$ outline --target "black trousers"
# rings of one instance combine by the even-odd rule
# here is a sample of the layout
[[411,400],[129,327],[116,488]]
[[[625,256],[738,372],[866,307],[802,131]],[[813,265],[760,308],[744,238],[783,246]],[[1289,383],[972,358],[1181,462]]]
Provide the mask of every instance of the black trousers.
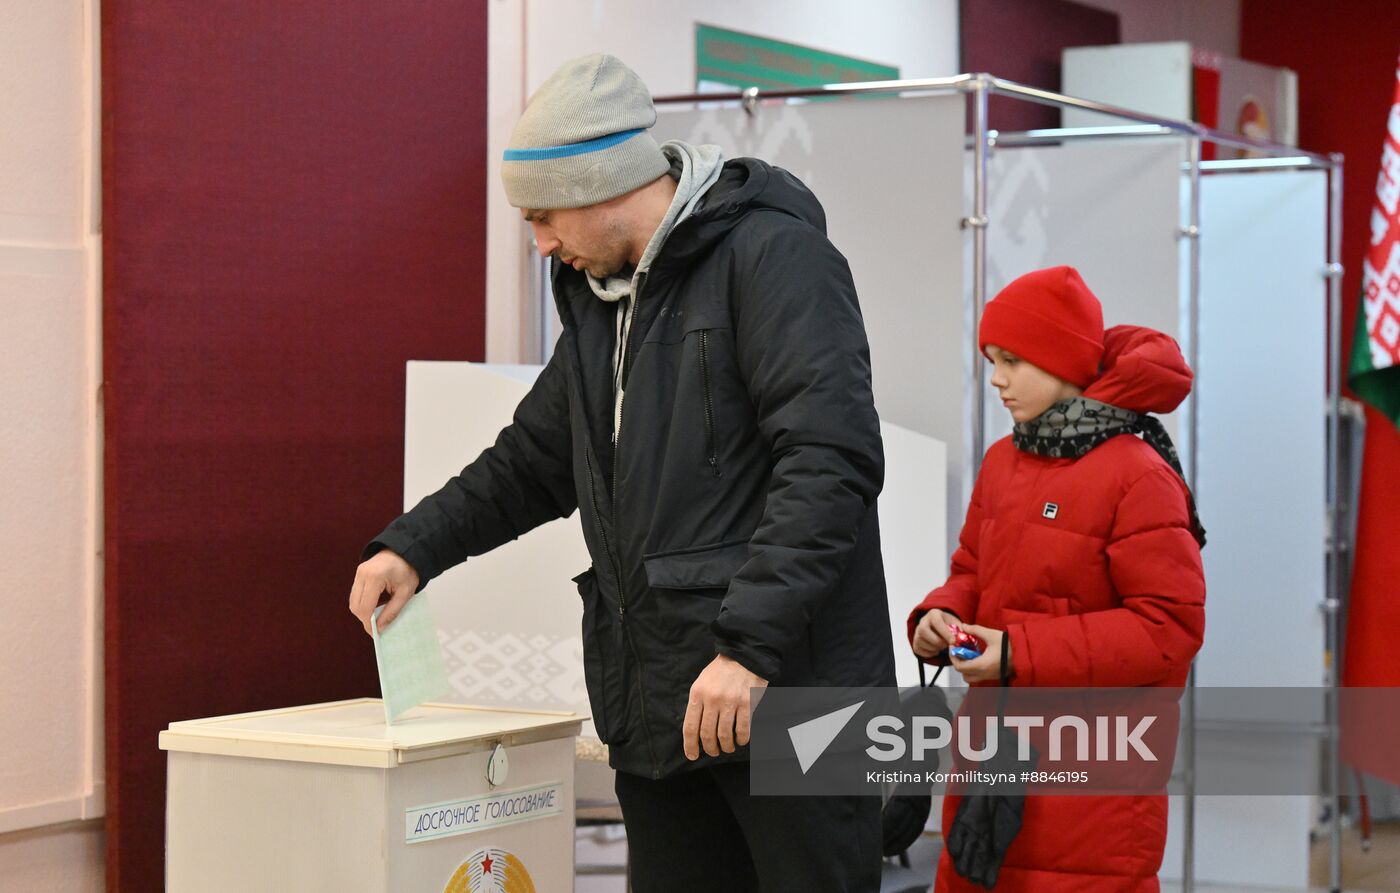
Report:
[[789,797],[752,796],[749,791],[749,763],[737,762],[694,770],[657,781],[618,771],[615,788],[624,818],[629,850],[629,879],[632,893],[710,893],[715,890],[820,893],[879,893],[881,866],[880,798],[876,797],[799,796]]

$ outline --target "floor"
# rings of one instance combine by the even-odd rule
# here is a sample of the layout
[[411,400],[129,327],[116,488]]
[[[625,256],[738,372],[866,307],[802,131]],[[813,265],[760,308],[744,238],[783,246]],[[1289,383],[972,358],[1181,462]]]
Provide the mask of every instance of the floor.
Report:
[[[1400,890],[1400,820],[1374,823],[1370,850],[1363,852],[1359,830],[1355,827],[1344,828],[1342,835],[1342,884],[1344,890],[1389,893]],[[1330,860],[1329,841],[1323,840],[1312,845],[1310,882],[1315,889],[1326,889]]]
[[[1370,851],[1362,851],[1359,832],[1353,827],[1343,830],[1343,890],[1349,893],[1400,893],[1400,821],[1375,823]],[[576,851],[578,864],[583,872],[592,866],[613,872],[609,874],[578,874],[575,893],[627,893],[622,871],[626,855],[626,844],[619,827],[579,828]],[[884,893],[903,893],[907,890],[925,890],[932,877],[939,848],[938,836],[930,832],[910,850],[911,866],[907,871],[891,864],[887,869]],[[1311,891],[1327,892],[1328,842],[1325,838],[1312,846]],[[1196,884],[1195,893],[1299,893],[1299,890],[1277,891],[1260,887],[1223,887]],[[1180,893],[1181,884],[1163,881],[1162,893]]]

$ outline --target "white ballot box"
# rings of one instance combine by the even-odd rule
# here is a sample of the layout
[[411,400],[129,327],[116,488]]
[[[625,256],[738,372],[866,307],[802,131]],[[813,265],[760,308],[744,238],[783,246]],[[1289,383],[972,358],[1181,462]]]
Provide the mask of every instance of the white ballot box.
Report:
[[514,893],[566,891],[574,888],[574,744],[583,718],[574,714],[430,703],[409,710],[387,727],[380,699],[355,700],[172,723],[158,738],[168,757],[166,888],[171,893],[244,893],[284,891],[339,893]]

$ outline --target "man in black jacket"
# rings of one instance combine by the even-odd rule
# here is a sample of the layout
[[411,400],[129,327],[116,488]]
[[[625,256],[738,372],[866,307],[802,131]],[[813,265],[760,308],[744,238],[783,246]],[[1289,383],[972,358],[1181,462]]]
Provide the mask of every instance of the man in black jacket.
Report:
[[583,602],[584,663],[593,720],[617,773],[635,892],[731,889],[878,890],[880,835],[877,797],[751,797],[747,757],[750,690],[770,685],[892,686],[894,673],[876,507],[883,476],[882,445],[872,395],[867,341],[848,264],[826,238],[822,206],[794,176],[754,159],[723,160],[715,147],[653,141],[654,108],[644,84],[616,58],[595,55],[568,62],[530,99],[502,163],[507,196],[532,225],[541,254],[554,256],[552,283],[564,331],[549,362],[494,445],[439,490],[393,522],[368,546],[350,597],[350,608],[364,624],[384,596],[383,627],[424,584],[449,567],[578,509],[593,566],[575,579]]

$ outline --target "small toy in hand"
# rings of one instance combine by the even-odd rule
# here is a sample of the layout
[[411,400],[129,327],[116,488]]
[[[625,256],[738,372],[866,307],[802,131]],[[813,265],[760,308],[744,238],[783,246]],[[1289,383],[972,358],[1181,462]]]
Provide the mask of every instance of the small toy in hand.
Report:
[[979,640],[956,625],[951,623],[947,626],[954,636],[954,641],[949,650],[951,655],[961,660],[972,660],[982,655],[983,644]]

